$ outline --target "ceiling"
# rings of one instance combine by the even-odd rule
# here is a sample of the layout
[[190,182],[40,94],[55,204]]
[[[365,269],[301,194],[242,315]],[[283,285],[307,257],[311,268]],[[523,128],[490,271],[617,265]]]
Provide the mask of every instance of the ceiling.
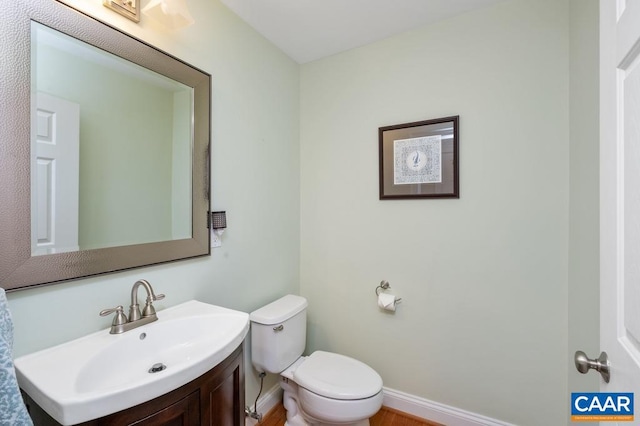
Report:
[[220,0],[252,27],[277,46],[298,63],[305,63],[370,43],[411,29],[422,25],[440,20],[504,0]]

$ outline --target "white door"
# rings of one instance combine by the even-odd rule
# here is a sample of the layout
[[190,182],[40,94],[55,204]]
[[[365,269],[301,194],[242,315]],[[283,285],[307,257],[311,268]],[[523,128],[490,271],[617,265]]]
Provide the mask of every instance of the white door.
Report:
[[37,107],[33,112],[32,122],[31,191],[32,213],[31,223],[32,243],[32,255],[55,253],[78,250],[79,162],[79,105],[44,93],[37,93],[36,98]]
[[635,392],[635,424],[640,424],[640,0],[600,0],[600,30],[601,34],[600,57],[601,69],[600,129],[601,253],[600,299],[601,350],[608,353],[611,376],[609,384],[601,381],[601,392]]

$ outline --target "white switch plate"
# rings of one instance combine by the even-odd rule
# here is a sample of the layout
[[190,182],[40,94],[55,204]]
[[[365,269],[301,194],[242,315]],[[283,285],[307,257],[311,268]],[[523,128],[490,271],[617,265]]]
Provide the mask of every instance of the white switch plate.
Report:
[[211,233],[211,247],[214,248],[221,247],[222,243],[220,236],[218,236],[213,230]]

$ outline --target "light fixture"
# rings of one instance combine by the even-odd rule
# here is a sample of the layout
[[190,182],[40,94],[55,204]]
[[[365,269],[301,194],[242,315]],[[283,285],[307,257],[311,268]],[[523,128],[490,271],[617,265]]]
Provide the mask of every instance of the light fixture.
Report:
[[226,219],[226,211],[216,211],[211,213],[211,224],[212,234],[211,247],[220,247],[222,244],[221,237],[225,230],[227,226]]
[[157,21],[166,27],[172,29],[179,29],[191,25],[195,22],[187,7],[186,0],[150,0],[148,4],[142,9],[142,13]]
[[103,5],[108,8],[122,15],[135,22],[139,22],[140,18],[140,10],[139,6],[140,0],[103,0]]

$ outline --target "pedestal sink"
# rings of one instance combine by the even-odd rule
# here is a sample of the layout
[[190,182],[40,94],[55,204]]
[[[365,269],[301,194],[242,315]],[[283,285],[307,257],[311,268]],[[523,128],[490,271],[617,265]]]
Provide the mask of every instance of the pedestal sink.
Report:
[[158,321],[118,335],[109,334],[108,329],[44,350],[15,359],[16,371],[20,387],[57,421],[64,425],[75,424],[104,416],[136,405],[165,394],[200,376],[225,359],[241,344],[249,329],[249,317],[246,313],[196,301],[190,301],[157,312]]

